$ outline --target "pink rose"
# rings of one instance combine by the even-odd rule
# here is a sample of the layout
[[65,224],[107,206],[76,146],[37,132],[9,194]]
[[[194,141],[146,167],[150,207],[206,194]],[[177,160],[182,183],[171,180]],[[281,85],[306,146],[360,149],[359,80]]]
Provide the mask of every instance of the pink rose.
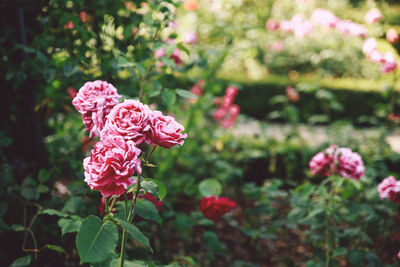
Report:
[[183,38],[183,41],[189,44],[196,44],[198,41],[198,36],[196,32],[189,32],[185,34]]
[[294,28],[294,35],[299,38],[303,38],[305,36],[309,34],[313,31],[314,27],[309,21],[304,21],[304,22],[297,24],[296,25]]
[[85,23],[87,20],[86,14],[87,15],[86,11],[81,11],[79,15],[82,22]]
[[295,103],[299,101],[300,97],[299,93],[292,87],[290,86],[286,86],[286,90],[285,88],[286,94],[290,102]]
[[369,55],[366,57],[370,60],[376,63],[380,63],[382,62],[384,57],[383,54],[376,50],[372,50],[374,51],[371,51]]
[[399,35],[396,29],[395,28],[391,28],[387,31],[386,36],[387,41],[393,44],[396,44],[397,43],[399,39]]
[[339,33],[344,34],[348,34],[353,36],[364,37],[365,37],[366,33],[366,30],[364,26],[353,22],[349,20],[345,20],[343,21],[338,21],[336,25],[336,29]]
[[73,22],[72,21],[68,21],[64,26],[64,29],[74,29],[75,26]]
[[383,56],[381,68],[381,73],[388,73],[394,71],[397,67],[397,63],[393,54],[389,53],[387,53]]
[[138,158],[141,152],[132,141],[126,141],[120,136],[110,136],[94,144],[94,148],[91,152],[90,156],[84,159],[83,163],[85,171],[85,181],[92,190],[99,190],[103,196],[107,197],[110,196],[123,194],[125,191],[135,181],[130,177],[135,173],[141,173],[141,160]]
[[332,174],[333,173],[332,166],[333,158],[332,154],[325,153],[323,152],[319,152],[310,160],[309,165],[312,175],[328,176]]
[[184,127],[176,121],[173,117],[169,116],[165,116],[159,111],[153,111],[149,122],[149,126],[146,128],[147,134],[146,142],[151,145],[159,145],[166,148],[170,148],[175,145],[180,144],[182,147],[184,140],[187,136],[187,134],[182,134]]
[[178,27],[178,23],[175,21],[169,21],[168,23],[168,27],[172,29],[176,29]]
[[341,20],[328,10],[317,8],[319,9],[314,10],[314,11],[311,16],[311,19],[315,22],[324,26],[329,27],[335,27],[338,21],[339,22]]
[[269,19],[266,23],[265,28],[266,26],[266,29],[270,31],[274,31],[279,29],[279,23],[278,23],[271,19]]
[[390,176],[386,178],[378,185],[377,190],[378,188],[379,196],[382,199],[388,199],[393,202],[400,204],[400,181],[397,181],[394,176]]
[[379,9],[375,8],[372,9],[366,13],[365,17],[365,21],[370,24],[374,23],[382,19],[382,15]]
[[363,50],[364,54],[369,55],[372,51],[376,49],[377,45],[377,42],[375,38],[369,38],[365,40],[362,47],[362,52]]
[[342,147],[337,149],[334,156],[335,165],[339,174],[344,177],[353,179],[358,180],[364,175],[365,171],[364,165],[363,161],[361,157],[358,153],[354,152],[349,148]]
[[136,100],[125,100],[124,102],[117,105],[113,108],[109,115],[103,130],[101,133],[101,138],[105,138],[109,135],[117,135],[122,136],[125,140],[129,140],[133,141],[136,145],[141,144],[146,139],[145,130],[149,123],[150,116],[152,112],[148,106]]
[[86,130],[90,132],[90,137],[96,136],[100,136],[100,133],[103,128],[108,114],[115,105],[118,104],[118,100],[121,96],[117,93],[117,89],[109,83],[102,81],[97,80],[93,82],[86,82],[79,90],[76,96],[73,100],[72,103],[79,113],[82,113],[83,121],[86,127]]

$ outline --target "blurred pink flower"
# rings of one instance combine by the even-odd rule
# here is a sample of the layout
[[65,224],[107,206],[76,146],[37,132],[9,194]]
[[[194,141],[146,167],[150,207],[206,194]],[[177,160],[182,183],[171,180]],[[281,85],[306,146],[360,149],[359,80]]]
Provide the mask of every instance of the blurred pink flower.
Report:
[[289,101],[292,101],[290,102],[294,103],[298,102],[300,98],[299,94],[294,88],[290,86],[286,86],[286,89],[285,89],[287,97],[288,97]]
[[353,22],[349,20],[343,20],[336,23],[336,29],[339,33],[344,34],[348,34],[353,36],[364,37],[366,36],[366,30],[364,26]]
[[369,55],[372,51],[376,49],[377,45],[377,42],[375,38],[369,38],[365,40],[362,47],[362,52],[363,50],[364,54]]
[[367,59],[368,59],[376,63],[381,63],[383,59],[383,54],[378,51],[378,50],[375,49],[373,50],[367,55]]
[[81,11],[79,15],[82,22],[85,23],[87,20],[86,14],[87,15],[86,11]]
[[382,199],[387,199],[398,204],[400,204],[400,181],[396,180],[394,176],[390,176],[382,180],[382,181],[377,187],[379,193],[379,197]]
[[391,28],[387,31],[386,36],[387,41],[393,44],[396,44],[399,40],[399,35],[396,29],[395,28]]
[[279,29],[279,23],[275,22],[273,19],[269,19],[266,23],[266,29],[268,29],[270,31],[274,31],[278,29]]
[[317,8],[319,9],[314,10],[314,11],[311,16],[312,20],[317,23],[327,27],[333,27],[337,26],[335,25],[341,20],[328,10]]
[[361,157],[358,153],[354,152],[349,148],[341,147],[336,150],[334,156],[335,165],[339,174],[344,177],[353,179],[358,180],[364,175],[365,169],[363,161]]
[[178,25],[179,24],[175,21],[169,21],[168,23],[168,27],[172,29],[176,29]]
[[370,24],[374,23],[382,19],[382,14],[379,9],[375,8],[372,9],[366,13],[365,17],[365,21]]
[[189,44],[196,44],[198,41],[198,36],[196,32],[188,32],[187,34],[186,32],[183,38],[183,41]]
[[313,26],[311,22],[307,21],[304,21],[300,23],[293,23],[294,27],[294,35],[299,38],[302,38],[312,32],[314,27]]
[[64,26],[64,29],[74,29],[75,26],[73,22],[72,21],[68,21]]
[[284,50],[284,43],[281,41],[276,41],[278,42],[274,42],[268,45],[267,48],[271,50],[276,52],[280,52]]
[[388,73],[394,71],[397,67],[397,63],[393,54],[391,53],[386,53],[383,58],[381,68],[381,73]]

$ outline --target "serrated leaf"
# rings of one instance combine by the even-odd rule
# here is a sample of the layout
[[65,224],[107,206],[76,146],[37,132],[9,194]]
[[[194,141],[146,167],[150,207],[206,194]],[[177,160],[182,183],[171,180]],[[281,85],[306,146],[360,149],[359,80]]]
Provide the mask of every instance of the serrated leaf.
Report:
[[126,230],[129,235],[139,243],[146,247],[147,249],[148,247],[150,251],[153,252],[152,247],[151,249],[150,243],[148,239],[137,227],[125,220],[116,218],[115,221],[116,221]]
[[76,244],[78,252],[82,263],[87,262],[91,263],[100,262],[106,259],[110,254],[114,252],[117,245],[118,239],[118,230],[116,226],[113,222],[109,221],[104,223],[101,219],[93,215],[89,215],[82,223],[77,235],[76,240]]
[[141,200],[137,202],[134,209],[135,213],[136,214],[140,216],[141,218],[153,221],[159,223],[160,225],[162,221],[157,209],[156,208],[154,204],[149,201],[145,199],[139,199]]
[[164,89],[162,92],[161,97],[164,102],[167,106],[171,106],[175,103],[176,99],[176,95],[175,91],[167,89]]
[[141,183],[141,187],[147,192],[153,195],[158,196],[159,192],[159,191],[158,187],[156,183],[152,181],[142,181]]
[[199,185],[199,190],[202,196],[205,197],[214,196],[218,197],[220,194],[222,190],[221,184],[220,184],[218,180],[214,179],[205,179],[207,180],[203,180]]
[[189,91],[188,90],[180,89],[175,89],[176,94],[177,94],[182,97],[187,98],[197,98],[197,96]]
[[28,266],[30,264],[31,260],[31,255],[26,255],[28,256],[21,257],[13,261],[11,265],[9,266],[12,267],[21,267]]
[[167,192],[167,190],[164,184],[160,181],[155,179],[147,178],[148,179],[144,179],[144,181],[151,181],[157,184],[158,189],[159,193],[158,194],[158,198],[161,200],[166,196]]
[[80,226],[81,226],[82,220],[80,219],[69,219],[61,218],[58,222],[59,227],[61,228],[62,236],[67,233],[77,232],[78,231]]

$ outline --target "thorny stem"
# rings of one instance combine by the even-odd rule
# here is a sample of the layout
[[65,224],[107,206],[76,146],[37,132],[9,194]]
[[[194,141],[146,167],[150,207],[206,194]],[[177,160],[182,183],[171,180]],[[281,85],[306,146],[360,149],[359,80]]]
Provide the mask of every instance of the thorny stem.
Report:
[[[129,210],[129,214],[127,215],[126,220],[129,222],[131,222],[133,215],[133,210],[136,203],[137,198],[139,194],[140,188],[140,182],[141,174],[139,174],[137,178],[137,186],[135,192],[134,198],[132,199],[132,203]],[[126,231],[124,228],[123,232],[121,244],[120,265],[118,266],[123,267],[124,265],[124,260],[126,251],[127,235]],[[150,158],[152,154],[155,150],[157,146],[154,146],[151,151],[146,158],[144,162],[147,163]],[[125,210],[127,213],[127,195],[125,191]]]

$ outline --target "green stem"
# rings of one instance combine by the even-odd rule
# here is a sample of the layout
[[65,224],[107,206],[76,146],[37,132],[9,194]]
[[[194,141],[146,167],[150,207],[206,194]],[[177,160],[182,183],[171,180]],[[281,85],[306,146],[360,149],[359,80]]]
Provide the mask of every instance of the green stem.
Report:
[[[134,197],[132,200],[132,203],[130,207],[129,213],[126,219],[129,222],[131,222],[133,215],[133,211],[140,189],[140,182],[141,174],[139,174],[137,178],[137,185]],[[126,251],[127,235],[125,228],[123,231],[121,245],[120,263],[119,267],[123,267],[124,265],[124,260]],[[152,154],[155,150],[157,146],[154,146],[151,151],[146,158],[144,162],[147,163],[150,158]],[[127,214],[127,195],[125,191],[125,211]]]
[[105,212],[107,216],[109,213],[109,197],[105,197]]

